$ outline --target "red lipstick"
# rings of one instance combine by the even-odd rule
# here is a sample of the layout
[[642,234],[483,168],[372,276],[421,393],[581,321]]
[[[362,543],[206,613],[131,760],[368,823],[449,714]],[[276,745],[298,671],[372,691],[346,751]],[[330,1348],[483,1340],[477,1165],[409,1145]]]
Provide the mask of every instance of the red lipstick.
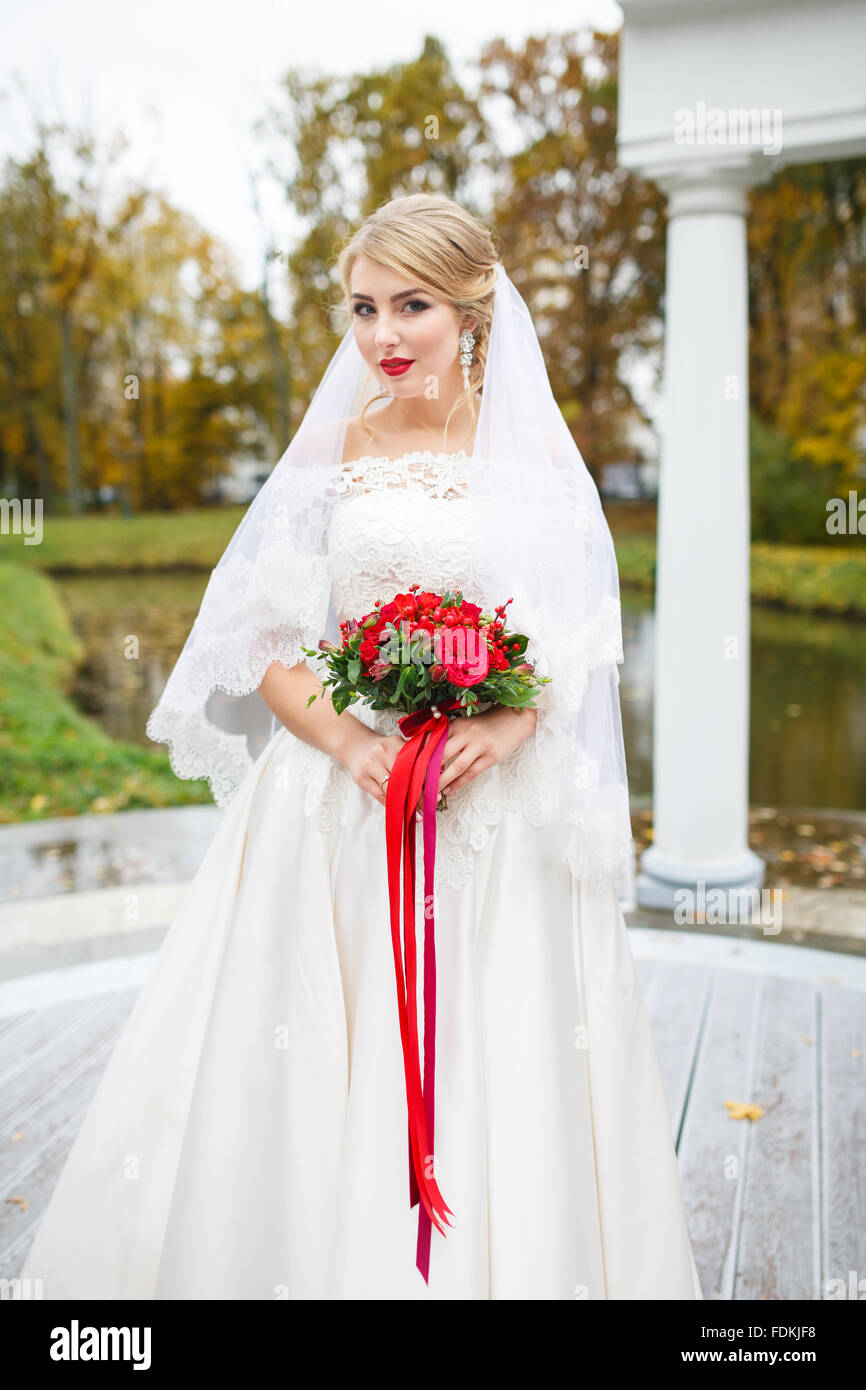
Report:
[[379,365],[386,374],[390,376],[398,376],[403,374],[413,363],[414,359],[405,359],[394,357],[386,359],[380,359]]

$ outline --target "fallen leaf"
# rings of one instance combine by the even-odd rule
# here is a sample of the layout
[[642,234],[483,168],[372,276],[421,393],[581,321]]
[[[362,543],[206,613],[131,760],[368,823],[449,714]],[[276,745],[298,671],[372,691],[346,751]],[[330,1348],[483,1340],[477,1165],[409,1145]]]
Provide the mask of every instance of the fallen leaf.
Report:
[[729,1118],[734,1119],[748,1119],[752,1121],[756,1120],[762,1117],[765,1113],[762,1107],[755,1103],[747,1103],[731,1101],[724,1102],[730,1113]]

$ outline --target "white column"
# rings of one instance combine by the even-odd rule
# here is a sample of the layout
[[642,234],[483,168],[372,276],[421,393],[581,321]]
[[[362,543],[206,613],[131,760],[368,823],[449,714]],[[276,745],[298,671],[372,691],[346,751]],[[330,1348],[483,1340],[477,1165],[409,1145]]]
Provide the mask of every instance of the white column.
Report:
[[642,856],[636,890],[639,905],[672,908],[677,888],[747,890],[763,884],[764,864],[748,847],[749,639],[748,341],[745,176],[733,173],[667,180],[668,220],[663,442],[659,490],[656,592],[654,723],[654,843]]

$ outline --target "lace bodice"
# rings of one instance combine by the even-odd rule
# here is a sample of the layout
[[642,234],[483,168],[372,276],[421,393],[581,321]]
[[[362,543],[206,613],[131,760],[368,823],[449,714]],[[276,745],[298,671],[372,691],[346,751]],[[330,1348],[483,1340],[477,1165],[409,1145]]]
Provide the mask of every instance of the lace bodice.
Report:
[[[334,607],[339,621],[371,611],[377,599],[385,599],[416,581],[428,591],[462,588],[467,598],[480,591],[480,557],[472,525],[468,489],[469,460],[463,451],[453,454],[416,451],[395,460],[365,456],[343,466],[339,475],[329,533],[329,560]],[[548,824],[555,810],[530,737],[503,761],[456,790],[448,790],[448,806],[437,813],[437,880],[459,889],[471,876],[474,852],[483,849],[504,808],[520,811],[532,825]],[[349,795],[355,786],[347,770],[332,757],[299,740],[292,739],[291,754],[299,763],[305,789],[305,811],[321,829],[329,829],[343,820]],[[373,710],[359,701],[351,706],[352,715],[383,734],[397,732],[398,712]],[[540,707],[548,686],[535,701]],[[373,802],[383,816],[385,807]]]

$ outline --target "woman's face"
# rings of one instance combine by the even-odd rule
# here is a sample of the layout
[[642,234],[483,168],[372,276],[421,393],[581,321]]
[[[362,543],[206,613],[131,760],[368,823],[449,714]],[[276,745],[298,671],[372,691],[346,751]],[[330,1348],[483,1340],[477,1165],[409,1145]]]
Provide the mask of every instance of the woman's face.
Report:
[[[462,388],[462,370],[458,360],[461,325],[459,314],[449,302],[439,299],[410,280],[362,254],[355,261],[349,278],[355,338],[362,355],[385,389],[395,397],[409,398],[426,394],[428,399],[459,392]],[[395,364],[393,370],[388,369],[389,360]]]

